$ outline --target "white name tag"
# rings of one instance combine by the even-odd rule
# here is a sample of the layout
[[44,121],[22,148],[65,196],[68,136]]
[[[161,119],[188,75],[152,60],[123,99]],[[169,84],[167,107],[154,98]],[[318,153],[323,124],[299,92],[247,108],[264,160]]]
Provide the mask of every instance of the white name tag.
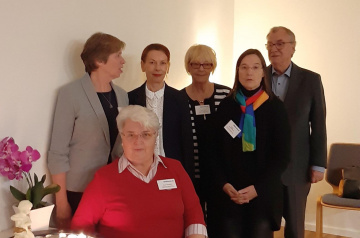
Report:
[[231,138],[235,138],[241,131],[241,130],[231,119],[224,127],[227,132],[233,137]]
[[166,179],[164,180],[158,180],[157,183],[160,191],[161,190],[169,190],[177,188],[176,184],[175,179]]
[[195,106],[195,111],[196,115],[198,115],[211,114],[210,107],[209,105],[199,105]]

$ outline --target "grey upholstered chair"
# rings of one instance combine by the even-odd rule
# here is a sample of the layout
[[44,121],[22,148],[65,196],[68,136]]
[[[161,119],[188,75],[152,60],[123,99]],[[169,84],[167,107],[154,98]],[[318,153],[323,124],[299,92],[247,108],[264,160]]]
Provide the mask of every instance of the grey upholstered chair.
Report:
[[327,164],[327,170],[325,176],[326,181],[333,187],[333,193],[327,194],[320,196],[317,202],[316,221],[316,238],[321,238],[323,231],[323,206],[333,208],[340,209],[355,210],[360,211],[360,199],[353,199],[343,198],[338,196],[339,188],[339,183],[342,178],[342,169],[354,166],[360,167],[360,144],[340,143],[333,143],[330,148]]

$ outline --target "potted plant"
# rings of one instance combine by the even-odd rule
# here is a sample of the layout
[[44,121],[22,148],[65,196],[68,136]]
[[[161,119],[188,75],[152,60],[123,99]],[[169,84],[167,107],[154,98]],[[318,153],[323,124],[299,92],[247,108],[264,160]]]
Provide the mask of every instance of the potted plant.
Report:
[[30,171],[32,167],[32,163],[36,161],[40,158],[40,153],[28,145],[24,151],[19,151],[19,148],[12,137],[5,137],[0,143],[0,174],[6,177],[10,180],[22,180],[25,176],[28,186],[28,190],[24,193],[12,186],[10,186],[10,190],[13,196],[19,201],[25,200],[29,200],[32,204],[32,209],[36,209],[48,206],[45,202],[41,200],[48,194],[54,194],[60,190],[60,186],[56,184],[51,184],[45,187],[44,188],[44,183],[46,179],[46,175],[43,175],[41,179],[39,180],[38,176],[34,173],[33,179],[32,177],[29,171]]

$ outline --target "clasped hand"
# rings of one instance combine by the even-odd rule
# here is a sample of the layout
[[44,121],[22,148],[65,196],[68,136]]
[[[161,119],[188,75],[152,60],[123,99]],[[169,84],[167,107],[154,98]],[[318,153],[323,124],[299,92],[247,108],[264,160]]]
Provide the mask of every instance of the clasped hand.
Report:
[[252,185],[249,186],[237,191],[230,183],[226,183],[223,187],[223,191],[227,194],[234,203],[239,204],[249,203],[250,201],[256,197],[257,197],[257,193],[254,186]]

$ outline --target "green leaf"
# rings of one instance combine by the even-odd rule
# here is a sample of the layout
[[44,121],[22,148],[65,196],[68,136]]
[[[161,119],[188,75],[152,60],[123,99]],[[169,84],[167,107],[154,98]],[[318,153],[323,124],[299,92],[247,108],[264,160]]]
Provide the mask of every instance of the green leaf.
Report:
[[38,183],[38,178],[36,174],[34,172],[34,176],[35,184]]
[[26,200],[30,200],[28,201],[32,202],[31,189],[30,187],[27,191],[26,196]]
[[44,174],[41,180],[41,183],[44,183],[46,179],[46,174]]
[[38,206],[38,208],[45,207],[49,204],[45,203],[47,202],[41,201]]
[[12,186],[10,186],[10,190],[13,196],[19,201],[26,200],[26,196],[25,194],[14,187]]
[[31,190],[32,190],[31,193],[33,206],[34,209],[38,208],[38,205],[41,201],[44,195],[43,194],[44,188],[43,183],[39,182],[37,182]]
[[55,184],[50,184],[52,185],[48,185],[47,188],[46,186],[43,192],[43,196],[47,196],[46,195],[55,193],[59,191],[60,191],[61,187],[59,185]]
[[42,207],[43,207],[47,204],[41,200],[48,194],[53,194],[59,191],[60,190],[60,186],[56,184],[51,184],[44,188],[44,183],[46,179],[46,175],[43,175],[40,181],[39,180],[36,174],[34,174],[34,182],[35,180],[34,186],[29,188],[25,194],[20,191],[14,187],[10,185],[10,190],[13,195],[16,199],[20,201],[25,200],[29,200],[33,205],[32,209],[36,209]]

